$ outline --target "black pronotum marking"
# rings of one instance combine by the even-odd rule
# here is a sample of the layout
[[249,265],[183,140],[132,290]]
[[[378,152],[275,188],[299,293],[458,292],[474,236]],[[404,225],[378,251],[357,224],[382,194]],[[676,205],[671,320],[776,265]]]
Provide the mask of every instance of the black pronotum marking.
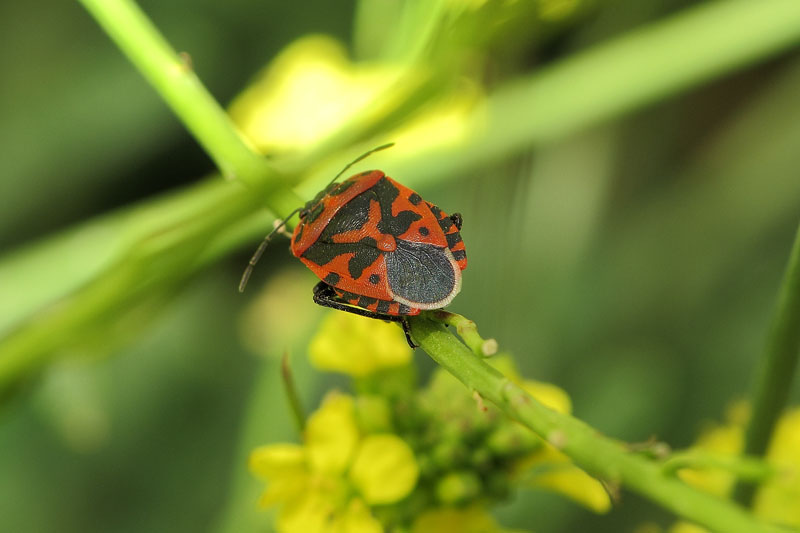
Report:
[[380,232],[398,237],[408,231],[412,223],[421,218],[419,214],[407,210],[399,212],[396,217],[392,215],[392,204],[399,195],[399,190],[385,177],[377,181],[375,185],[352,199],[339,209],[329,222],[318,238],[301,256],[321,266],[323,266],[340,254],[354,253],[348,264],[348,270],[353,279],[358,279],[366,268],[373,264],[383,252],[377,249],[377,244],[374,239],[366,237],[355,243],[335,243],[333,239],[334,235],[362,228],[368,221],[371,202],[375,200],[380,205],[381,217],[376,226]]
[[313,207],[306,218],[306,223],[310,223],[317,219],[321,215],[324,210],[324,205],[321,201]]
[[336,196],[340,195],[343,193],[357,182],[354,180],[347,180],[340,183],[331,191],[330,196]]

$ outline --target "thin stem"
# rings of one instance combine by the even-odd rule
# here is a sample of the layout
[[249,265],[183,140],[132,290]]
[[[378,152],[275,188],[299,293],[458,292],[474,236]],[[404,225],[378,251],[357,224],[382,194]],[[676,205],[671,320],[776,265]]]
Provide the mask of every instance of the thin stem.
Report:
[[79,0],[107,33],[162,97],[203,147],[226,177],[241,179],[251,185],[259,185],[264,176],[274,172],[263,157],[249,149],[224,109],[220,107],[195,74],[186,55],[178,55],[137,5],[132,0]]
[[[776,423],[787,402],[800,353],[800,228],[798,228],[788,266],[782,282],[776,310],[760,363],[752,394],[753,408],[745,439],[744,454],[759,457],[765,454]],[[734,491],[735,500],[748,506],[752,501],[756,487],[751,484],[738,483]]]
[[490,356],[497,353],[498,345],[496,340],[492,338],[484,339],[479,335],[475,322],[461,315],[442,310],[431,311],[433,319],[446,325],[455,327],[458,334],[467,346],[471,348],[474,353],[479,356]]
[[289,362],[289,357],[288,352],[284,352],[281,361],[281,375],[285,391],[295,423],[300,434],[304,431],[306,422],[305,410],[304,409],[294,381],[293,374]]
[[715,454],[697,450],[688,450],[672,454],[661,466],[663,473],[673,475],[682,469],[703,470],[721,470],[732,473],[740,480],[745,480],[757,482],[763,482],[775,474],[775,469],[763,460],[756,458],[743,456]]
[[735,504],[698,490],[663,472],[659,464],[627,450],[623,444],[602,435],[581,421],[570,416],[558,413],[544,406],[473,353],[441,325],[426,318],[416,317],[410,320],[414,337],[431,357],[468,387],[496,405],[505,413],[556,446],[587,472],[612,484],[620,484],[648,498],[681,516],[715,531],[724,531],[728,533],[788,533],[789,530],[761,522]]

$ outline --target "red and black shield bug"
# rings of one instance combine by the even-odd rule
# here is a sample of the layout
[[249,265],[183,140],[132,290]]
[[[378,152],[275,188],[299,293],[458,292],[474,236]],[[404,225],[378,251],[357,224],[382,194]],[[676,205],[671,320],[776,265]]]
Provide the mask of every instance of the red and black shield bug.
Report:
[[291,251],[321,279],[313,291],[314,301],[321,305],[371,318],[400,322],[412,347],[406,317],[417,315],[423,310],[438,309],[448,305],[461,289],[461,271],[467,267],[466,249],[460,234],[462,219],[458,213],[449,216],[436,206],[422,199],[420,195],[377,170],[362,172],[339,183],[335,182],[346,170],[372,153],[393,146],[389,143],[369,151],[348,164],[320,193],[281,222],[264,240],[256,251],[243,275],[239,289],[243,290],[255,265],[273,234],[295,213],[299,213],[299,221],[291,238]]

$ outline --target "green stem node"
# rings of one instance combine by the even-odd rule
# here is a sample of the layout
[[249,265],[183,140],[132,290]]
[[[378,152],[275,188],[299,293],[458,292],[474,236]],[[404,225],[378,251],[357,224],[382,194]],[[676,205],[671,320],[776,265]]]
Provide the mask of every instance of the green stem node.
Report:
[[433,319],[446,325],[455,327],[458,334],[462,339],[466,345],[470,347],[475,354],[479,356],[490,356],[496,354],[498,349],[498,343],[494,338],[484,339],[479,335],[475,322],[461,315],[442,310],[436,310],[431,312],[429,316]]

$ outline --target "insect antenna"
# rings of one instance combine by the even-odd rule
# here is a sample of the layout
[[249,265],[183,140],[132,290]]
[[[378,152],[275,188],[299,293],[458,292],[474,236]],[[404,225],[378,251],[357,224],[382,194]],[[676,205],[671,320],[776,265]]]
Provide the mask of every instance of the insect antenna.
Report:
[[297,213],[303,208],[298,208],[294,210],[278,224],[273,229],[262,241],[252,256],[243,274],[239,284],[239,292],[243,292],[250,278],[254,268],[264,252],[269,242],[275,233],[279,231],[295,213]]
[[346,165],[328,184],[329,187],[333,183],[343,174],[351,167],[355,164],[361,161],[369,156],[374,153],[394,146],[395,142],[391,142],[371,149],[358,157]]
[[[300,212],[303,208],[302,207],[294,210],[275,227],[263,240],[251,258],[242,276],[239,286],[239,292],[243,292],[250,278],[255,266],[261,257],[273,235],[286,224],[288,220],[296,213]],[[342,174],[355,164],[361,161],[373,153],[392,147],[395,143],[391,142],[374,148],[361,155],[346,165],[329,183],[326,188],[336,181]]]

